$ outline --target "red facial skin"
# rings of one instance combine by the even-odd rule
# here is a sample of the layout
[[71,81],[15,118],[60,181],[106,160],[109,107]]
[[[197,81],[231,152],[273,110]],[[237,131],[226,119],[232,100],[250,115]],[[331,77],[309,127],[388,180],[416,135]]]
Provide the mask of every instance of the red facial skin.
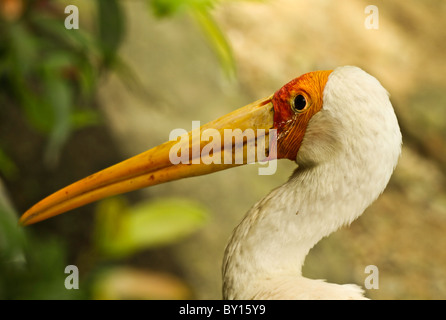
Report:
[[[309,122],[313,115],[322,109],[323,103],[323,92],[329,76],[333,70],[326,71],[318,71],[307,73],[291,81],[285,85],[275,93],[272,99],[274,110],[274,128],[277,129],[277,158],[286,158],[294,161],[295,160]],[[294,98],[299,95],[303,95],[307,103],[304,109],[300,110],[293,110]]]

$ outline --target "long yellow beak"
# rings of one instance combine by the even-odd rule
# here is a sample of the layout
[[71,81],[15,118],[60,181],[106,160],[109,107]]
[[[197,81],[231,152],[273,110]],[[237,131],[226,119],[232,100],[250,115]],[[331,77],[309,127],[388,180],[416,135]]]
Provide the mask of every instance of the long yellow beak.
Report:
[[[207,174],[255,161],[270,160],[274,158],[268,155],[270,129],[273,129],[274,119],[274,108],[271,100],[272,96],[250,104],[196,129],[178,138],[174,141],[169,141],[142,153],[87,177],[72,184],[58,191],[44,199],[26,211],[20,219],[21,225],[29,225],[101,199],[107,197],[182,178]],[[264,158],[257,156],[260,145],[266,145],[266,152]],[[238,139],[239,143],[229,144],[226,138],[230,131],[232,135],[231,142]],[[248,130],[254,131],[254,136],[245,134]],[[255,158],[249,157],[248,154],[256,154]],[[249,150],[250,145],[257,151]],[[218,135],[225,138],[217,139]]]

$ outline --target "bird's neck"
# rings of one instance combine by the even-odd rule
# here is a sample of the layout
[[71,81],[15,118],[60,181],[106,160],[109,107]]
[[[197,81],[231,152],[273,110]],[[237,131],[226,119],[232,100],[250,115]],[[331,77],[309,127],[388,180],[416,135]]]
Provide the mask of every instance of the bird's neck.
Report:
[[[329,162],[305,168],[298,168],[291,177],[288,182],[274,190],[252,208],[234,231],[226,250],[223,267],[224,294],[225,298],[248,299],[257,297],[256,283],[287,277],[301,277],[301,270],[306,256],[311,248],[324,237],[354,220],[376,199],[387,183],[393,168],[388,172],[376,172],[376,166],[351,166],[351,159],[345,159],[351,155],[347,153],[336,161]],[[367,159],[356,159],[359,164]],[[381,177],[379,182],[370,177]]]

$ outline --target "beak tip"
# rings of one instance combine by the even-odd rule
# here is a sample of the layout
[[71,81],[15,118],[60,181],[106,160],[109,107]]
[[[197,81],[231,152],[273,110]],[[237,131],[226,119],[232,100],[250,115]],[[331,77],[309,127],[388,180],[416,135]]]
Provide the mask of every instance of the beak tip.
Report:
[[24,227],[29,225],[28,221],[29,219],[23,217],[25,216],[23,216],[19,219],[18,224],[20,227]]
[[38,221],[38,220],[32,219],[37,217],[34,215],[27,214],[27,212],[25,212],[19,219],[18,224],[19,226],[24,227],[28,226],[32,224],[33,224]]

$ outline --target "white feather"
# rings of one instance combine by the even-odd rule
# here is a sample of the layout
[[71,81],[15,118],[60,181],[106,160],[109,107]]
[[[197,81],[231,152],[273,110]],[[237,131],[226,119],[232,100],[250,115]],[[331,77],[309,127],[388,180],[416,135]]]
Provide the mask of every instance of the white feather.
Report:
[[240,224],[234,231],[226,249],[223,266],[223,294],[225,299],[363,299],[363,292],[357,285],[340,285],[304,278],[301,271],[305,258],[311,248],[324,237],[356,219],[384,190],[397,163],[401,150],[402,138],[396,117],[387,92],[376,79],[357,67],[338,67],[330,74],[323,93],[323,109],[310,119],[296,162],[299,166],[287,182],[274,190],[267,196],[252,207]]

